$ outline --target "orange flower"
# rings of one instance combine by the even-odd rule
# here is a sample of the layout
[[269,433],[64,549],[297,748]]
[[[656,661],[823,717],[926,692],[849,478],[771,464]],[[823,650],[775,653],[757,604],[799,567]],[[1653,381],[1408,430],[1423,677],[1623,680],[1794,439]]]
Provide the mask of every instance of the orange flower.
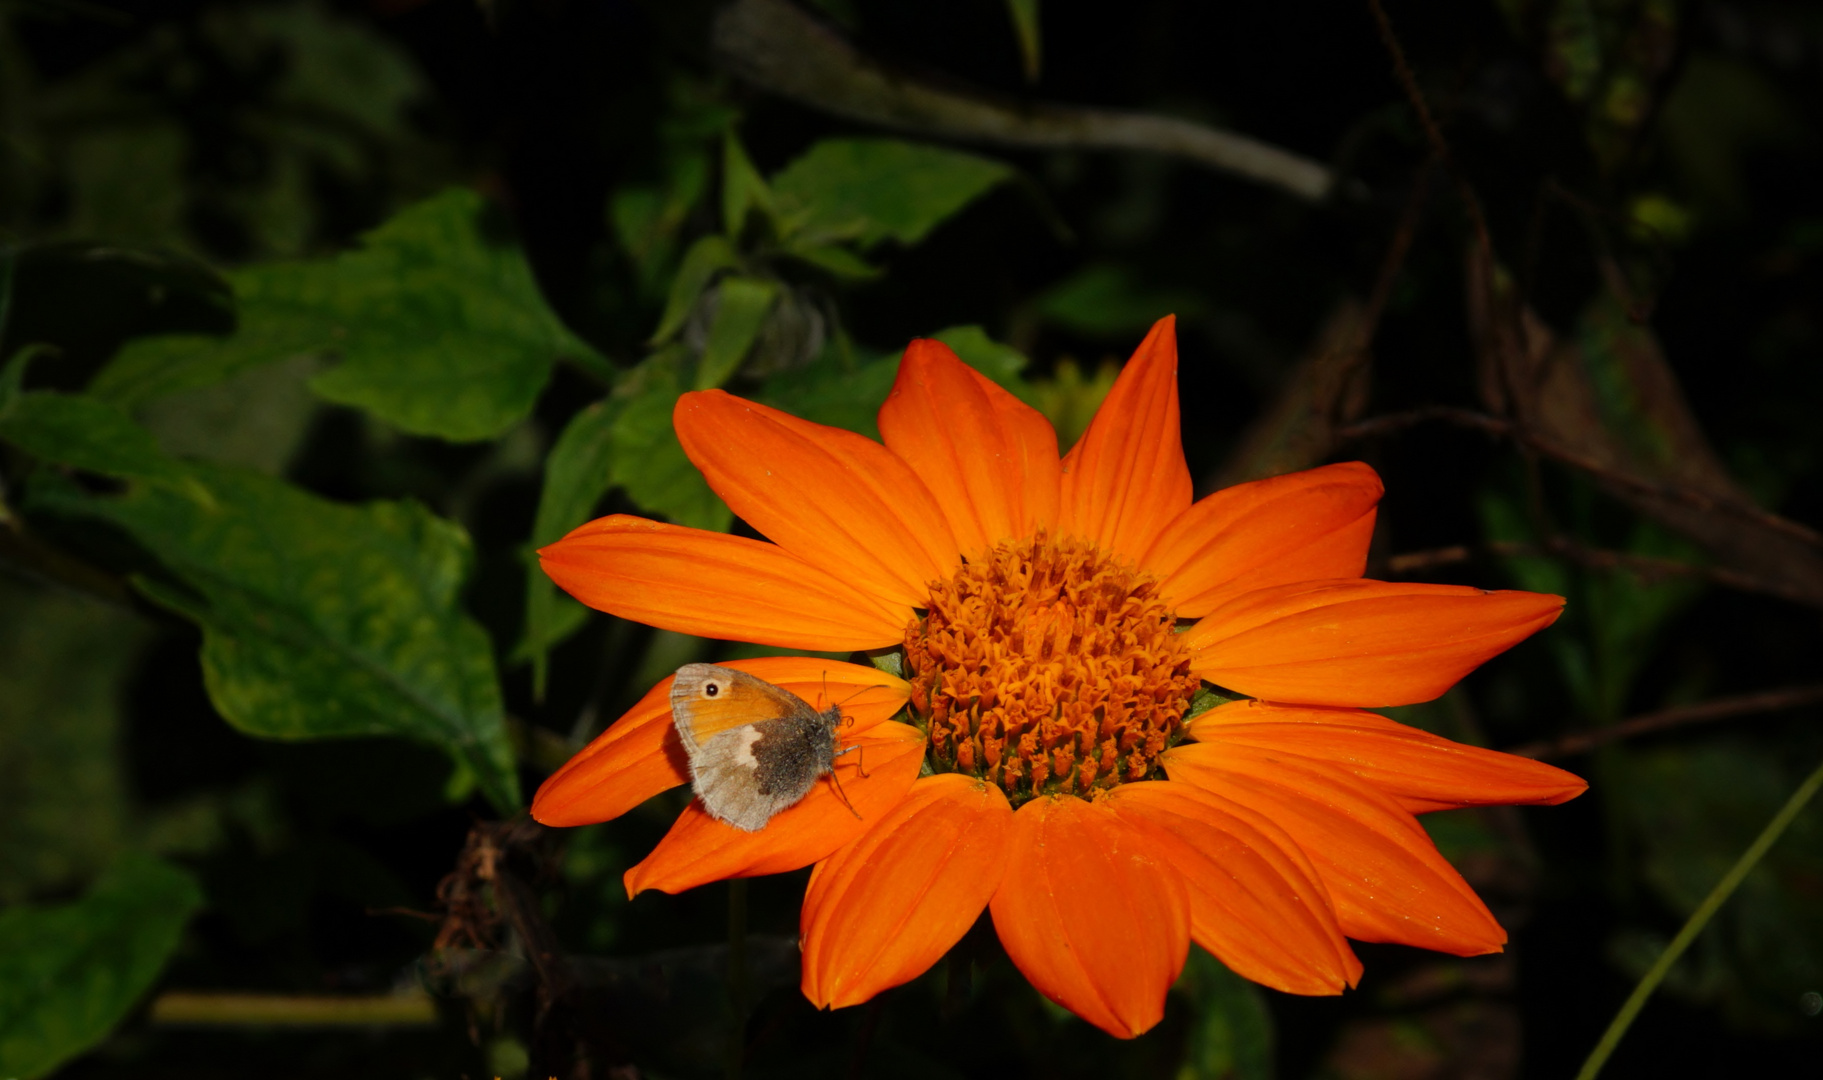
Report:
[[[678,891],[721,879],[815,866],[802,911],[803,992],[819,1007],[851,1006],[924,973],[988,910],[1009,957],[1042,993],[1114,1035],[1130,1038],[1154,1026],[1193,939],[1245,977],[1294,994],[1339,994],[1362,970],[1345,939],[1404,943],[1466,956],[1500,950],[1506,935],[1413,816],[1453,806],[1563,802],[1585,789],[1582,780],[1547,765],[1450,742],[1359,709],[1430,701],[1474,668],[1557,618],[1558,596],[1361,579],[1382,484],[1365,464],[1342,464],[1232,487],[1195,502],[1179,436],[1174,322],[1163,319],[1141,345],[1081,441],[1061,460],[1048,422],[934,341],[913,342],[878,419],[885,445],[713,390],[683,395],[673,416],[683,448],[730,508],[772,543],[616,515],[589,523],[540,553],[547,573],[574,596],[603,611],[685,633],[809,650],[899,650],[904,680],[870,667],[791,657],[731,664],[813,700],[885,685],[853,700],[843,742],[865,746],[866,776],[852,755],[838,758],[839,779],[859,818],[823,783],[757,833],[740,832],[691,805],[653,852],[625,875],[629,891]],[[531,812],[549,826],[602,822],[689,778],[669,716],[668,679],[541,787]],[[1243,698],[1190,717],[1192,698],[1207,682]]]

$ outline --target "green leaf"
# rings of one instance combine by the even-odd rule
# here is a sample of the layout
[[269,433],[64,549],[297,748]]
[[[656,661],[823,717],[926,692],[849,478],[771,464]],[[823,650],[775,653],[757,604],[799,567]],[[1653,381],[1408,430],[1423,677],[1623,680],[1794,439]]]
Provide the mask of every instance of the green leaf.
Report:
[[1193,291],[1175,288],[1161,288],[1141,280],[1125,265],[1093,264],[1050,288],[1037,299],[1037,311],[1051,323],[1088,336],[1124,337],[1144,331],[1166,314],[1176,314],[1182,319],[1194,318],[1207,308],[1206,302]]
[[756,399],[804,419],[853,431],[878,440],[877,414],[895,380],[899,363],[897,355],[867,359],[855,364],[843,363],[837,349],[827,349],[817,361],[805,368],[784,372],[765,381]]
[[150,598],[198,623],[204,633],[202,664],[211,701],[227,721],[250,734],[282,740],[365,735],[402,735],[437,745],[475,771],[487,796],[503,813],[518,809],[519,789],[488,637],[459,607],[459,594],[472,556],[465,532],[413,502],[376,502],[357,506],[328,502],[267,476],[199,465],[188,470],[195,491],[134,484],[120,497],[91,496],[65,484],[32,493],[35,508],[103,519],[123,528],[194,591],[146,578],[135,582]]
[[[607,491],[619,486],[639,508],[677,523],[720,533],[730,527],[732,515],[684,454],[673,429],[672,416],[676,401],[684,390],[683,372],[689,353],[680,345],[656,352],[623,377],[610,398],[584,409],[568,423],[546,461],[544,483],[534,525],[533,548],[552,543],[586,521]],[[534,692],[542,695],[548,652],[583,626],[587,610],[557,590],[528,551],[526,626],[512,659],[534,664]]]
[[[329,276],[311,264],[276,264],[245,269],[228,275],[238,310],[238,329],[231,335],[176,335],[136,339],[127,343],[88,385],[89,393],[131,410],[166,395],[213,386],[267,364],[331,351],[339,337],[340,314],[319,309],[334,306],[326,296],[319,296],[314,304],[303,294],[309,278]],[[326,293],[332,285],[325,283],[319,291]]]
[[685,255],[674,279],[660,323],[648,343],[659,346],[672,339],[683,327],[701,295],[709,286],[718,272],[738,268],[739,261],[733,247],[726,238],[718,234],[711,234],[696,241]]
[[625,400],[620,417],[614,427],[611,450],[614,483],[641,507],[675,523],[718,532],[728,528],[733,517],[685,455],[675,435],[672,418],[676,402],[686,388],[682,373],[684,351],[672,348],[653,355],[631,373],[623,394],[617,387],[617,395]]
[[769,219],[775,218],[775,196],[757,171],[733,131],[724,133],[723,148],[722,206],[724,229],[730,238],[737,239],[744,230],[749,211],[757,209]]
[[139,422],[152,433],[163,453],[176,458],[237,465],[280,476],[304,443],[322,404],[310,390],[308,381],[326,366],[320,357],[303,355],[240,373],[218,384],[168,394],[147,402],[136,411]]
[[1271,1016],[1257,987],[1234,973],[1200,947],[1192,947],[1178,986],[1191,998],[1190,1027],[1178,1080],[1271,1080],[1273,1073],[1273,1030]]
[[938,331],[930,336],[946,344],[968,365],[1018,396],[1030,400],[1030,389],[1020,376],[1030,361],[1020,352],[1011,346],[995,341],[978,325],[960,325]]
[[889,239],[908,245],[919,243],[933,228],[994,187],[1013,178],[1015,170],[1003,163],[956,150],[893,139],[834,139],[821,141],[772,178],[784,231],[797,237],[796,251],[828,241],[851,240],[864,251]]
[[1041,71],[1040,0],[1006,0],[1006,4],[1020,48],[1023,72],[1027,82],[1037,82]]
[[1119,368],[1111,360],[1105,361],[1092,375],[1086,376],[1072,359],[1065,358],[1058,361],[1050,377],[1029,383],[1026,399],[1048,418],[1057,433],[1060,449],[1067,451],[1084,433],[1118,378]]
[[44,460],[109,476],[175,482],[184,478],[183,468],[163,456],[152,436],[113,404],[90,397],[44,392],[26,392],[12,399],[0,416],[0,438]]
[[162,338],[131,344],[95,381],[92,391],[127,406],[177,390],[213,384],[242,371],[309,352],[339,355],[342,363],[311,380],[312,390],[329,401],[360,407],[406,432],[464,442],[496,437],[528,415],[557,358],[569,356],[598,365],[601,357],[567,330],[543,299],[521,252],[483,236],[481,196],[471,190],[453,189],[408,209],[364,237],[360,248],[328,260],[257,267],[231,276],[237,299],[240,329],[228,338]]
[[527,553],[527,593],[524,632],[513,658],[533,662],[534,695],[541,700],[548,679],[548,651],[582,627],[588,610],[556,588],[535,557],[535,550],[556,541],[587,520],[592,510],[613,484],[613,433],[625,402],[612,398],[583,409],[567,424],[546,459],[544,478],[533,529],[532,550]]
[[453,190],[408,210],[365,238],[363,249],[336,259],[332,271],[338,305],[349,314],[347,337],[339,346],[343,364],[312,381],[313,390],[330,401],[361,407],[408,432],[462,441],[492,439],[526,417],[548,378],[553,361],[564,354],[592,354],[593,350],[572,335],[546,305],[521,252],[485,241],[478,227],[483,202],[475,191]]
[[124,858],[79,901],[50,907],[19,907],[0,912],[0,1075],[27,1080],[45,1075],[103,1039],[149,989],[179,943],[184,926],[202,902],[202,894],[189,874],[147,856]]
[[762,278],[728,277],[721,281],[717,290],[715,314],[697,367],[695,390],[718,388],[733,375],[752,347],[780,294],[777,282]]
[[840,277],[858,280],[878,278],[883,272],[880,268],[867,262],[845,248],[829,243],[802,243],[794,239],[787,242],[781,253]]

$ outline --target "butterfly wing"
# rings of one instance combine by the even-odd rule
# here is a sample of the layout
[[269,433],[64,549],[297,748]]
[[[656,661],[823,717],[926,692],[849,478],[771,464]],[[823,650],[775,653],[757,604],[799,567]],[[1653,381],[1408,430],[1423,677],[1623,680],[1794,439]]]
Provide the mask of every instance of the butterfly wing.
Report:
[[775,814],[801,800],[814,784],[818,774],[802,770],[782,779],[776,771],[765,768],[755,748],[769,738],[776,745],[788,721],[781,719],[727,730],[707,740],[691,761],[694,790],[711,815],[735,827],[750,832],[763,828]]
[[692,760],[709,741],[722,732],[775,719],[817,715],[803,699],[779,687],[736,669],[701,663],[685,665],[677,671],[671,693],[674,723]]
[[672,689],[673,719],[690,761],[694,790],[712,816],[748,832],[763,828],[776,813],[800,800],[815,782],[817,757],[826,758],[832,728],[826,715],[817,713],[797,695],[738,670],[707,664],[690,664],[679,669]]

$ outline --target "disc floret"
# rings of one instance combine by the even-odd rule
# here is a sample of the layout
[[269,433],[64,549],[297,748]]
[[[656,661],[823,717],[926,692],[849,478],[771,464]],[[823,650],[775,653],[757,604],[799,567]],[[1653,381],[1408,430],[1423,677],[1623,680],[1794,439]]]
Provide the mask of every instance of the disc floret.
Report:
[[932,585],[928,613],[907,629],[905,648],[912,708],[929,735],[927,758],[932,771],[965,773],[1000,785],[1015,806],[1039,794],[1088,794],[1126,782],[1160,777],[1158,756],[1179,740],[1189,702],[1199,683],[1176,629],[1177,617],[1160,597],[1156,580],[1082,540],[1052,538],[1042,532],[1027,540],[1001,542],[982,558],[966,561],[950,579]]

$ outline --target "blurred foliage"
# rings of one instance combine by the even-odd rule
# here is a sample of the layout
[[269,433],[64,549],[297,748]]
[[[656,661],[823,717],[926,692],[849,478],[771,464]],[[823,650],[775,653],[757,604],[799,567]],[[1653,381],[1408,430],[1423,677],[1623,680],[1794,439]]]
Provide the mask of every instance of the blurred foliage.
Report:
[[203,899],[192,877],[167,864],[140,856],[129,856],[101,877],[87,895],[71,903],[44,907],[11,907],[0,915],[0,1071],[29,1080],[48,1073],[107,1033],[155,980],[179,941],[185,923]]
[[[750,1075],[1317,1077],[1568,1075],[1659,949],[1822,753],[1815,704],[1617,738],[1630,718],[1814,682],[1823,557],[1798,524],[1823,522],[1823,213],[1823,14],[1773,0],[1500,0],[1392,5],[1387,13],[1451,151],[1439,159],[1367,14],[1317,6],[1066,5],[824,0],[806,5],[890,76],[873,102],[775,97],[710,31],[729,4],[24,0],[0,6],[0,757],[0,1075],[130,1076],[703,1075],[724,1071],[727,1033],[744,1031]],[[602,512],[638,512],[705,529],[745,531],[685,459],[670,422],[680,392],[716,387],[872,437],[906,340],[933,336],[1047,416],[1071,446],[1149,325],[1177,314],[1185,446],[1200,492],[1251,469],[1366,459],[1387,481],[1369,573],[1566,595],[1563,621],[1436,702],[1392,713],[1452,739],[1500,748],[1587,736],[1591,795],[1562,809],[1431,814],[1425,826],[1512,932],[1513,961],[1364,946],[1364,985],[1339,1000],[1298,999],[1252,987],[1195,949],[1160,1027],[1131,1044],[1110,1041],[1033,993],[981,924],[934,971],[864,1008],[816,1014],[795,990],[801,872],[750,883],[747,1024],[729,1025],[726,885],[628,901],[620,877],[665,830],[684,796],[675,791],[614,822],[494,850],[489,939],[434,951],[431,913],[463,881],[464,835],[509,826],[527,790],[679,663],[761,653],[591,614],[540,573],[534,551]],[[1798,1074],[1823,1041],[1823,858],[1813,806],[1723,909],[1608,1068],[1608,1075]],[[246,993],[379,993],[422,984],[442,997],[433,1031],[183,1031],[141,1007],[159,987]],[[1334,170],[1333,194],[1317,203],[1212,167],[1133,118],[1224,124]],[[1131,111],[1118,140],[1037,126],[1064,102]],[[529,936],[540,925],[583,973],[574,998],[548,997]],[[533,899],[505,918],[507,878]]]

